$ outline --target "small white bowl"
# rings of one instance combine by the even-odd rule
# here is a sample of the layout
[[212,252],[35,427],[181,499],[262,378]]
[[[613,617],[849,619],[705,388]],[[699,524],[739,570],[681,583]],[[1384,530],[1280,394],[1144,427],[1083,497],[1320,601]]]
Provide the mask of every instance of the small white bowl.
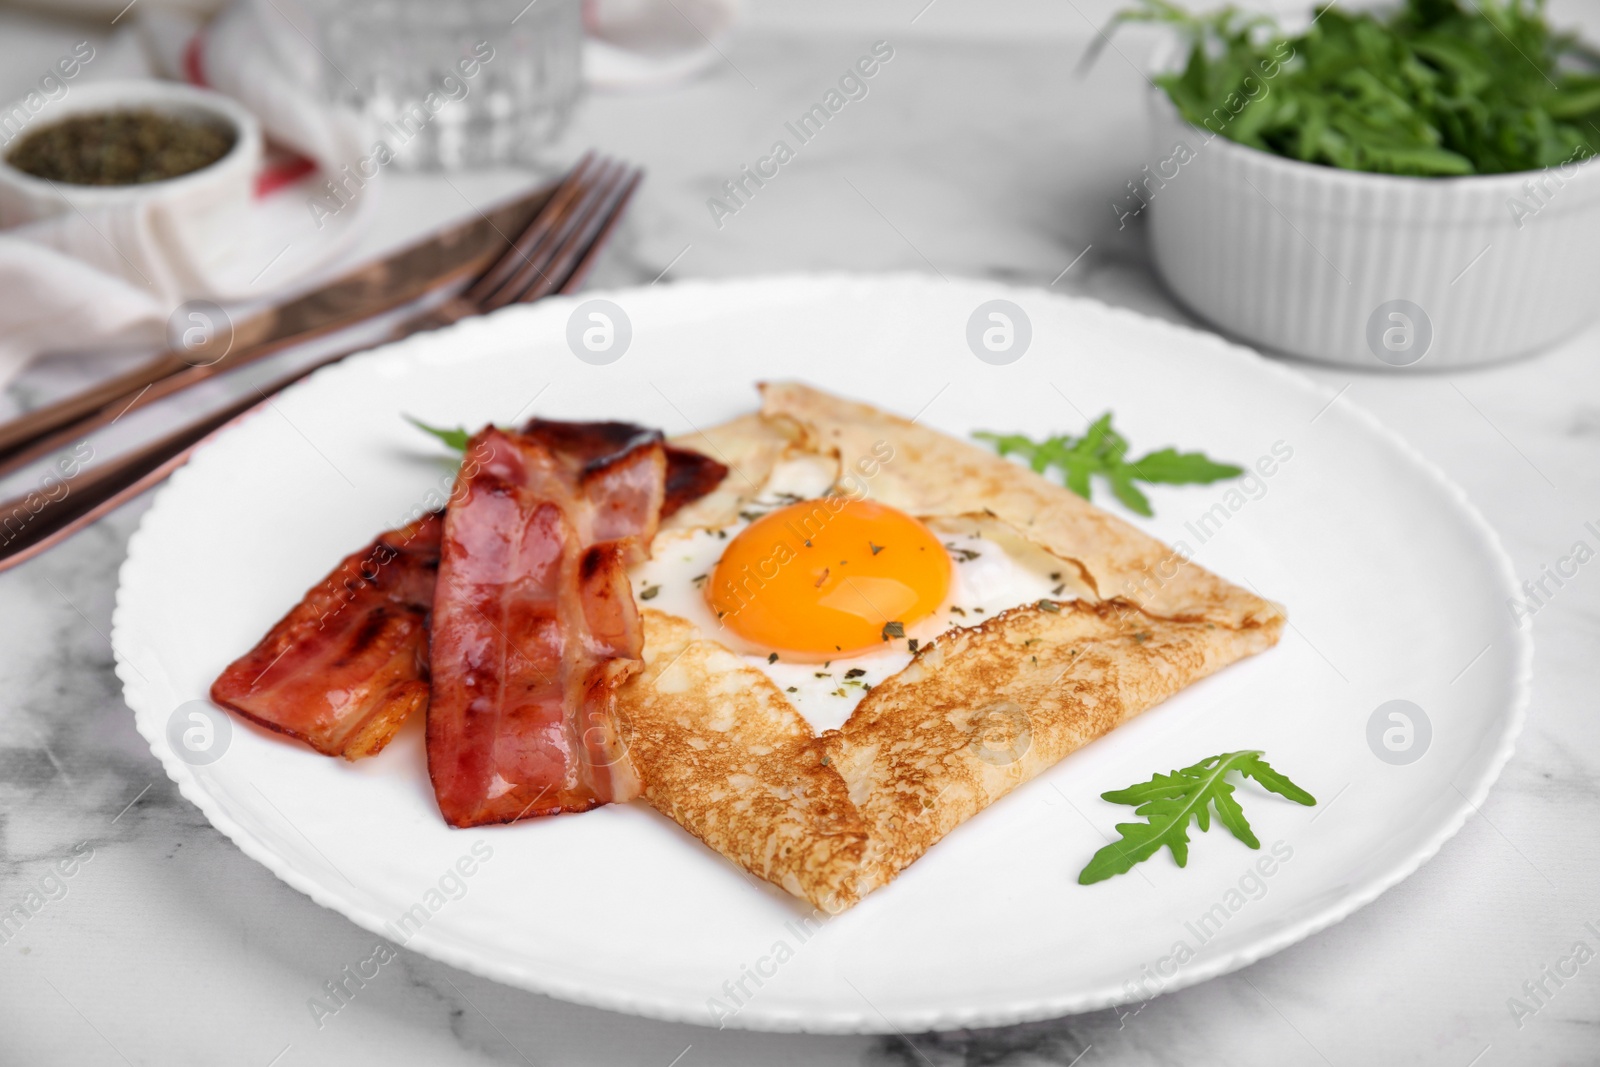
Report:
[[[250,205],[262,155],[260,124],[250,112],[227,95],[178,83],[150,80],[124,80],[70,85],[64,94],[33,111],[25,98],[14,103],[0,115],[25,114],[30,116],[22,130],[0,149],[0,227],[10,227],[76,210],[88,213],[97,209],[127,214],[136,231],[144,231],[132,217],[141,212],[159,215],[157,238],[177,242],[182,252],[174,262],[198,262],[206,259],[234,235],[241,215]],[[192,172],[166,180],[132,185],[94,186],[53,182],[19,171],[4,158],[31,133],[78,114],[146,109],[161,113],[202,118],[232,130],[234,146],[216,162]]]
[[[1154,264],[1172,291],[1188,308],[1226,332],[1291,356],[1374,369],[1403,366],[1443,370],[1532,354],[1578,331],[1600,308],[1594,289],[1600,278],[1600,164],[1595,159],[1543,171],[1455,178],[1402,177],[1351,171],[1294,161],[1242,145],[1184,122],[1163,90],[1151,87],[1156,152],[1146,196]],[[1169,48],[1154,69],[1170,69],[1174,50]]]

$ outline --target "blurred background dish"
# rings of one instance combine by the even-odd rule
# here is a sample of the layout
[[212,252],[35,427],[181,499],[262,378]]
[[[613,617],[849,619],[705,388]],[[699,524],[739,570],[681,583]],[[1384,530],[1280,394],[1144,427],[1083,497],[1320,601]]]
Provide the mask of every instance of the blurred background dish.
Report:
[[284,19],[306,21],[305,34],[317,40],[325,65],[321,80],[329,101],[361,112],[376,134],[397,142],[394,161],[401,170],[424,170],[540,163],[566,126],[585,84],[611,89],[660,87],[696,76],[722,59],[717,47],[737,19],[739,0],[458,0],[446,5],[426,0],[299,0],[299,8],[284,7]]
[[[241,223],[241,216],[248,208],[262,155],[262,134],[256,118],[235,100],[218,92],[177,83],[148,80],[120,80],[79,86],[49,106],[41,121],[36,121],[0,155],[0,228],[81,211],[94,212],[118,233],[138,233],[165,246],[159,251],[182,277],[186,287],[200,287],[201,263],[223,250]],[[91,185],[52,180],[17,168],[17,155],[50,128],[77,118],[139,111],[200,122],[226,131],[232,143],[226,153],[207,166],[163,180],[131,184]],[[5,111],[26,105],[19,101]]]
[[332,100],[359,110],[380,134],[405,144],[394,156],[401,168],[424,169],[534,162],[565,126],[581,90],[582,0],[352,0],[301,0],[329,66],[324,84]]
[[[1482,364],[1540,352],[1576,332],[1596,315],[1593,284],[1600,275],[1600,164],[1593,159],[1561,170],[1449,178],[1428,178],[1356,172],[1282,158],[1208,133],[1183,121],[1163,91],[1150,90],[1154,158],[1175,161],[1149,202],[1149,238],[1153,265],[1186,308],[1225,332],[1278,353],[1372,370],[1411,366],[1436,370]],[[1179,144],[1193,151],[1181,165],[1173,156]],[[1519,216],[1517,205],[1529,205],[1533,213]]]
[[1529,354],[1566,338],[1594,316],[1586,291],[1600,272],[1600,168],[1593,161],[1600,124],[1600,80],[1592,49],[1552,28],[1540,4],[1514,0],[1464,6],[1419,0],[1374,10],[1317,7],[1301,15],[1292,33],[1279,20],[1226,7],[1195,15],[1155,0],[1119,13],[1115,22],[1151,22],[1175,29],[1178,39],[1156,52],[1150,96],[1154,156],[1129,185],[1135,207],[1150,206],[1150,246],[1156,268],[1189,309],[1235,336],[1289,355],[1370,368],[1467,366]]

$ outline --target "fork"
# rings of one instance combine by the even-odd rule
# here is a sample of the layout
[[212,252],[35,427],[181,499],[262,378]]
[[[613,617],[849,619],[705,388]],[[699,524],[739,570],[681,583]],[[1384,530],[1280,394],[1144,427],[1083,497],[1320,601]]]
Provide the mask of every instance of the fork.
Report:
[[[643,170],[613,160],[584,157],[508,250],[459,294],[400,323],[382,344],[514,304],[534,301],[552,293],[567,294],[580,288],[643,177]],[[226,406],[104,464],[92,466],[51,487],[0,503],[0,572],[40,554],[160,482],[185,463],[196,448],[231,423],[267,405],[272,396],[324,366],[373,346],[369,343],[327,355]]]

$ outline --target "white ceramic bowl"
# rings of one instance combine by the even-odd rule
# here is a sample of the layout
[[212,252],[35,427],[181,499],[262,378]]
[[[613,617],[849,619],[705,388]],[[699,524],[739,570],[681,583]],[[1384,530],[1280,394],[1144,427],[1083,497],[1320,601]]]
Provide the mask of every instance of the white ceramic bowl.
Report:
[[1600,309],[1593,290],[1600,279],[1600,164],[1594,160],[1538,172],[1456,178],[1411,178],[1355,172],[1290,160],[1238,144],[1185,122],[1162,90],[1151,88],[1156,153],[1147,199],[1154,262],[1170,288],[1191,310],[1226,332],[1263,347],[1307,359],[1379,369],[1391,366],[1443,369],[1491,362],[1536,352],[1576,332]]
[[75,210],[89,212],[101,209],[130,216],[140,212],[158,213],[161,238],[179,242],[192,260],[230,240],[240,216],[249,206],[262,153],[260,125],[252,114],[225,94],[177,83],[151,80],[121,80],[71,85],[63,95],[35,110],[28,108],[27,98],[15,102],[0,114],[9,115],[20,111],[30,116],[20,134],[2,150],[6,153],[35,131],[75,115],[118,110],[150,110],[170,114],[201,117],[232,129],[235,145],[220,160],[200,169],[171,179],[135,185],[103,186],[71,185],[44,180],[14,168],[0,155],[0,227],[9,227]]

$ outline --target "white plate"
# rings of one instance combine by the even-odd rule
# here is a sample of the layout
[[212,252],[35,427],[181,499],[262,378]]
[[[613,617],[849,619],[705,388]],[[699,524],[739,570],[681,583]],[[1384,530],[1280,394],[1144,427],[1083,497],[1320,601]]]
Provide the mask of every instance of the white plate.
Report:
[[[1213,337],[1097,304],[993,284],[898,277],[794,277],[606,293],[632,320],[632,347],[607,367],[577,360],[565,342],[576,299],[549,299],[360,356],[323,371],[202,449],[161,492],[132,541],[121,575],[113,641],[128,704],[166,771],[218,829],[289,884],[362,926],[461,968],[573,1001],[673,1020],[710,1024],[741,984],[748,995],[726,1026],[859,1033],[1003,1024],[1138,1000],[1240,967],[1338,921],[1412,872],[1460,827],[1507,759],[1527,701],[1532,642],[1503,608],[1515,582],[1495,536],[1454,485],[1369,416],[1278,366]],[[753,408],[753,380],[796,376],[962,435],[976,429],[1075,432],[1108,407],[1138,450],[1176,444],[1244,464],[1292,451],[1247,497],[1236,483],[1152,490],[1157,518],[1138,522],[1216,571],[1288,605],[1292,622],[1280,646],[1204,681],[1060,764],[958,829],[893,883],[844,915],[807,928],[803,906],[742,874],[642,803],[506,827],[453,831],[437,816],[414,724],[382,756],[350,766],[238,723],[220,760],[198,767],[176,758],[166,736],[171,720],[340,558],[398,520],[449,472],[438,450],[400,419],[402,411],[445,425],[544,416],[629,419],[680,432]],[[1187,870],[1162,855],[1125,876],[1083,888],[1075,874],[1130,811],[1098,795],[1227,749],[1258,748],[1323,802],[1311,810],[1243,786],[1246,811],[1266,848],[1255,854],[1218,829],[1196,838]],[[969,316],[992,298],[1014,300],[1032,321],[1031,348],[1007,367],[980,363],[966,343]],[[1367,740],[1374,710],[1395,698],[1415,702],[1433,726],[1425,756],[1405,766],[1382,761]],[[476,845],[493,853],[465,879],[446,873]],[[427,920],[405,939],[390,924],[420,902]],[[1256,873],[1274,843],[1285,860]]]

